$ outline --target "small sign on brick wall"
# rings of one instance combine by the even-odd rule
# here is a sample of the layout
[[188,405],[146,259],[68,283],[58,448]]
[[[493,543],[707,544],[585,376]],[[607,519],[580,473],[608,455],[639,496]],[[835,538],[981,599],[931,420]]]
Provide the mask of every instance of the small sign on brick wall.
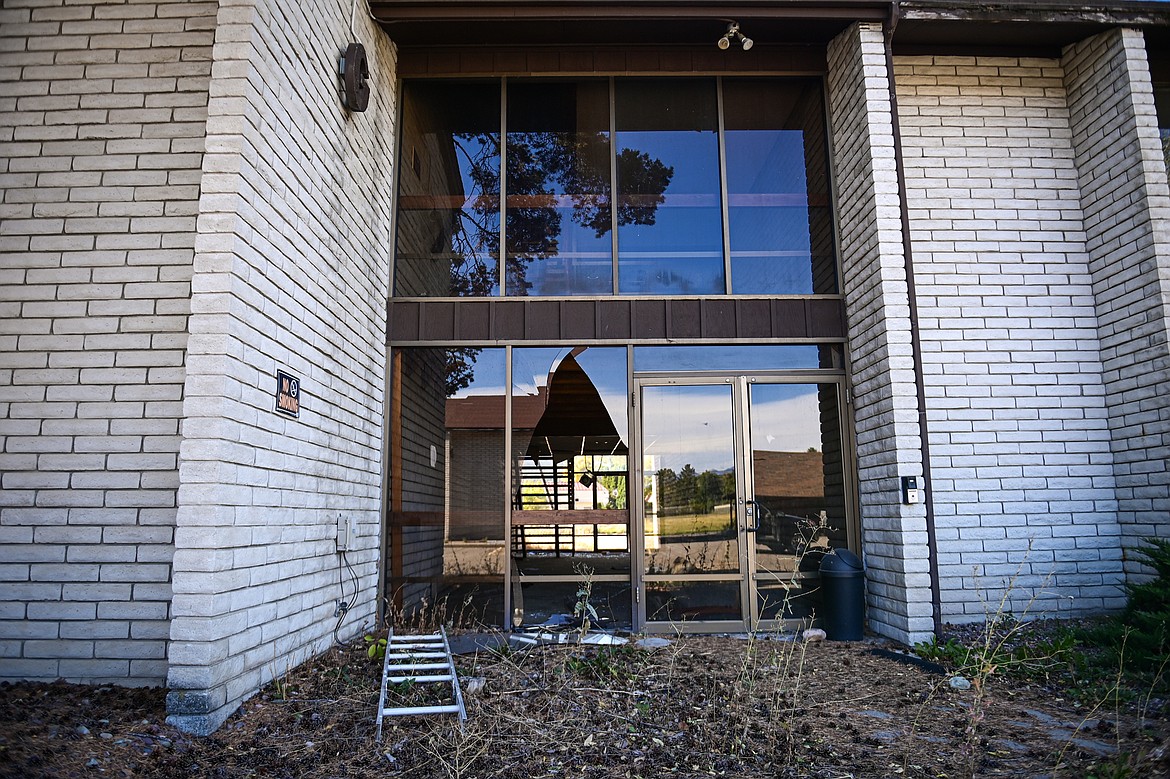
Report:
[[276,400],[276,411],[294,417],[299,417],[300,380],[284,371],[278,370],[276,375],[277,379]]

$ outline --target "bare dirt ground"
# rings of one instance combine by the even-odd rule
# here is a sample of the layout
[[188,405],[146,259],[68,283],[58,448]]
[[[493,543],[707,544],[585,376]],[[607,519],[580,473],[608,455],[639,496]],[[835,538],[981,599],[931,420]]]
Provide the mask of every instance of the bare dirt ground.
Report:
[[[1067,675],[1050,682],[1010,678],[996,670],[974,675],[974,687],[955,690],[941,667],[899,654],[894,646],[875,641],[808,643],[716,637],[677,637],[663,648],[548,646],[522,651],[497,650],[458,657],[461,680],[483,679],[483,689],[467,696],[468,721],[462,730],[453,717],[390,720],[381,743],[374,740],[374,715],[379,692],[380,663],[368,659],[363,645],[335,649],[259,692],[209,738],[188,737],[166,724],[163,690],[84,687],[61,683],[0,685],[0,777],[217,777],[518,777],[999,777],[1170,777],[1170,706],[1164,698],[1071,692]],[[409,699],[419,690],[398,690]]]

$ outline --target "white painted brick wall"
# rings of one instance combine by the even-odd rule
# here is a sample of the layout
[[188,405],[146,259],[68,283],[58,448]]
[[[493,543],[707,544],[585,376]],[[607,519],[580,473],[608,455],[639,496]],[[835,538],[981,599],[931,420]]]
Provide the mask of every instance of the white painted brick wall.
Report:
[[908,300],[894,152],[892,115],[881,25],[859,24],[838,36],[829,46],[828,89],[844,291],[847,308],[857,444],[862,540],[867,568],[867,617],[870,628],[908,643],[924,639],[932,630],[924,506],[902,506],[899,476],[922,476],[917,402],[911,348]]
[[926,384],[932,479],[944,619],[955,621],[982,619],[998,609],[1006,590],[1008,610],[1035,615],[1091,611],[1122,603],[1119,527],[1096,315],[1062,67],[1056,60],[991,57],[898,57],[896,79],[914,251],[915,278]]
[[[1088,39],[1064,51],[1063,64],[1071,114],[1072,144],[1076,155],[1093,293],[1096,301],[1105,380],[1105,396],[1117,482],[1118,512],[1126,548],[1132,549],[1148,536],[1170,537],[1170,393],[1165,391],[1170,371],[1170,200],[1144,41],[1139,31],[1118,29]],[[1140,566],[1130,556],[1127,572],[1139,575]]]
[[7,0],[0,12],[0,383],[0,617],[0,677],[158,685],[165,680],[179,441],[192,260],[216,3],[163,0],[128,3]]
[[[335,539],[338,514],[359,520],[357,548],[347,554],[360,580],[359,606],[346,617],[342,639],[374,621],[377,587],[385,367],[385,309],[389,280],[391,171],[394,111],[394,52],[386,35],[359,13],[355,32],[369,53],[373,95],[368,112],[350,115],[341,107],[336,70],[340,53],[351,38],[349,4],[258,0],[219,9],[195,257],[176,539],[168,705],[174,723],[194,732],[208,732],[266,681],[331,645],[335,605],[342,596]],[[300,419],[274,412],[275,371],[285,369],[303,381]],[[344,594],[353,594],[347,571]]]

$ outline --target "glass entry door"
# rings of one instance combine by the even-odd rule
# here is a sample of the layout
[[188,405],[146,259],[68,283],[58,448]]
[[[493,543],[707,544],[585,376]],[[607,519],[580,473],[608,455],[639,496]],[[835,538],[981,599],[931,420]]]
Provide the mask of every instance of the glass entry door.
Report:
[[742,571],[746,554],[739,502],[743,487],[735,387],[730,379],[721,384],[672,384],[641,386],[642,518],[642,624],[670,626],[703,623],[702,630],[741,630],[745,619]]
[[846,473],[840,423],[840,385],[835,382],[817,382],[736,375],[694,378],[636,378],[640,480],[642,486],[638,607],[641,627],[649,631],[731,631],[767,629],[782,620],[814,616],[819,557],[828,547],[846,545]]

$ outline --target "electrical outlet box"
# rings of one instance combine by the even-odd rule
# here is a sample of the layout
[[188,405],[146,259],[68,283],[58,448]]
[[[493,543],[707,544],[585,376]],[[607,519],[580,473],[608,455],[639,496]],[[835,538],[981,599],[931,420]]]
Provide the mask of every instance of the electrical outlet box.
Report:
[[343,515],[339,515],[337,519],[337,529],[336,542],[338,551],[348,551],[355,547],[358,530],[356,520],[351,517]]

